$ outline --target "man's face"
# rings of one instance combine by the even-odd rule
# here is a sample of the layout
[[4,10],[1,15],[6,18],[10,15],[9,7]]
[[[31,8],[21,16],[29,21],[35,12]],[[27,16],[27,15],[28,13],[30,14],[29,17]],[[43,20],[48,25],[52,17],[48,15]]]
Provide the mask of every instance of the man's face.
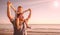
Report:
[[22,12],[19,16],[19,20],[23,20],[24,18]]

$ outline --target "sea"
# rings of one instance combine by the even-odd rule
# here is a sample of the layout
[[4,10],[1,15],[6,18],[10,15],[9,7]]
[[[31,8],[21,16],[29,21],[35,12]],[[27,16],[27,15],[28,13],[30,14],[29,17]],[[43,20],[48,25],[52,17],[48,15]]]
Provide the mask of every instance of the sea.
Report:
[[[60,35],[60,24],[30,24],[28,25],[32,28],[30,29],[27,28],[26,30],[27,32],[27,35]],[[14,31],[13,26],[12,24],[0,24],[0,35],[13,35]]]

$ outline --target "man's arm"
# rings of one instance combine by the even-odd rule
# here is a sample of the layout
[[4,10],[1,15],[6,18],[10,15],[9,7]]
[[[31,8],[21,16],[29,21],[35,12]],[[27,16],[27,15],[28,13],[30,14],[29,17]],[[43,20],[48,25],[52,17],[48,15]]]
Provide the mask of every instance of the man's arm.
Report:
[[10,11],[10,1],[8,1],[7,4],[7,15],[10,20],[10,22],[13,18]]

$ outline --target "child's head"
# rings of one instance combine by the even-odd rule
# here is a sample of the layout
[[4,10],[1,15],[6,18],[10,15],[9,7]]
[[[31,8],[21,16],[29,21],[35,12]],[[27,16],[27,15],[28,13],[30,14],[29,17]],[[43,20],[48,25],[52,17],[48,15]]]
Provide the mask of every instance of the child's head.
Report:
[[22,10],[23,12],[23,7],[22,6],[18,6],[17,10],[18,14],[17,12],[17,18],[21,19],[24,18],[23,15]]
[[22,13],[23,8],[21,7],[23,6],[18,6],[17,11],[17,12]]

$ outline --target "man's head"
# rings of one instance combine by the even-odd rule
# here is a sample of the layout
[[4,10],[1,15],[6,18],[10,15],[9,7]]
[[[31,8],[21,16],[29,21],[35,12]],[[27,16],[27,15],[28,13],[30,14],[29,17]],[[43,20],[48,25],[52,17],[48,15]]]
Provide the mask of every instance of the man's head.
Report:
[[22,6],[18,6],[17,11],[21,13],[23,9]]

